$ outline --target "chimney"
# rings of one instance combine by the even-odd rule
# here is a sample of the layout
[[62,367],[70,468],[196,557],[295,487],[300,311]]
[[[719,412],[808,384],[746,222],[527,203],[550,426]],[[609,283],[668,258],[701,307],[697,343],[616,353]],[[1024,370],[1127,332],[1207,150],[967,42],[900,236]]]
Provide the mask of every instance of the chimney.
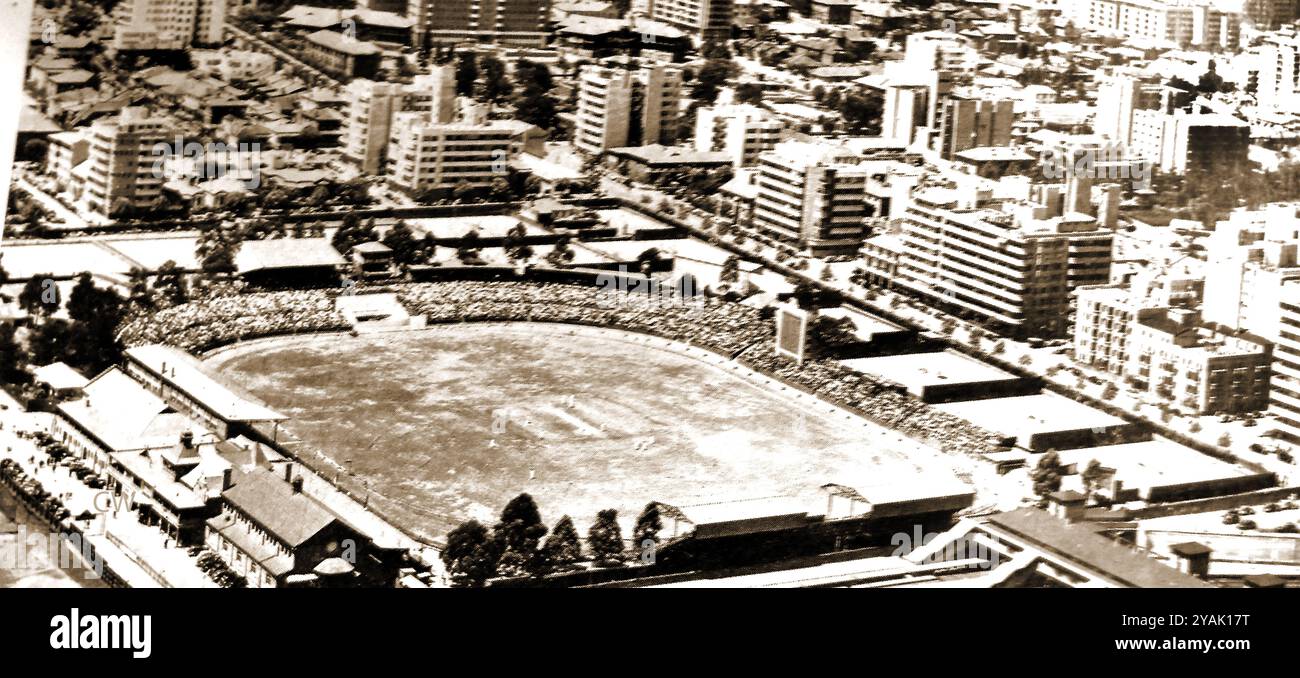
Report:
[[190,431],[185,431],[180,434],[179,442],[183,449],[189,449],[193,447],[193,433]]
[[222,490],[228,490],[232,485],[232,468],[228,467],[223,470],[222,479]]
[[1197,542],[1187,542],[1172,545],[1170,549],[1175,557],[1177,569],[1187,574],[1203,579],[1207,578],[1212,551],[1209,547]]
[[298,476],[293,479],[291,483],[292,489],[294,494],[300,494],[302,491],[304,482],[302,476]]
[[293,462],[285,462],[284,467],[284,480],[287,482],[292,482],[293,466]]

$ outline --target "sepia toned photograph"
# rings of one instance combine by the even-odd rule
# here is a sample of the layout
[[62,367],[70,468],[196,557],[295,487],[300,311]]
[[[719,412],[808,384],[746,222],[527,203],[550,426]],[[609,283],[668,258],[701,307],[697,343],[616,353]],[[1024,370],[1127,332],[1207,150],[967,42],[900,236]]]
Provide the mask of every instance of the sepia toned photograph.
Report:
[[[0,590],[0,601],[48,601],[57,611],[24,620],[54,650],[108,649],[136,659],[173,649],[182,608],[258,605],[227,591],[160,600],[155,614],[112,616],[115,604],[154,605],[147,589],[466,589],[461,605],[563,589],[874,589],[872,607],[917,607],[935,589],[1245,589],[1300,588],[1300,1],[1280,0],[0,0]],[[1249,651],[1260,622],[1218,594],[1191,591],[1167,603],[1098,603],[1096,649],[1196,655]],[[994,609],[1022,595],[990,591],[969,602]],[[328,605],[349,593],[306,593]]]

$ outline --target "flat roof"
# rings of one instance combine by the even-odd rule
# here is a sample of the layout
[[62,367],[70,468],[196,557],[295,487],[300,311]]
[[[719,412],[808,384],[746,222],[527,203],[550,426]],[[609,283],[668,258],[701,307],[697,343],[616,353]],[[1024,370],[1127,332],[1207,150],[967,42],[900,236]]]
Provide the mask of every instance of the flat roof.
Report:
[[904,331],[904,328],[883,319],[870,315],[852,307],[842,306],[841,307],[821,310],[820,315],[832,318],[847,318],[853,323],[859,335],[869,340],[877,334],[899,332]]
[[856,371],[868,373],[903,385],[911,392],[918,394],[926,387],[934,385],[973,383],[1011,379],[1015,376],[998,368],[972,359],[954,351],[946,350],[940,352],[909,354],[843,360],[842,364]]
[[347,262],[326,238],[299,238],[293,239],[250,240],[242,242],[235,258],[236,269],[241,273],[257,270],[274,269],[341,266]]
[[1100,446],[1057,451],[1063,464],[1077,464],[1080,471],[1094,458],[1104,467],[1115,469],[1117,476],[1126,487],[1145,488],[1200,482],[1253,475],[1252,471],[1241,466],[1220,460],[1169,440],[1159,438],[1150,441]]
[[287,417],[233,390],[207,373],[191,355],[173,347],[155,344],[126,349],[127,356],[158,374],[167,373],[164,379],[227,421],[266,421],[287,419]]
[[[1125,420],[1056,394],[1040,394],[938,404],[931,406],[940,410],[962,418],[984,428],[1009,435],[1028,436],[1035,434],[1091,428],[1102,428],[1125,424]],[[1023,444],[1028,440],[1019,440]]]
[[806,514],[809,508],[806,502],[798,498],[786,496],[775,496],[727,500],[709,503],[686,505],[667,504],[684,514],[689,521],[697,527],[714,524],[774,517]]

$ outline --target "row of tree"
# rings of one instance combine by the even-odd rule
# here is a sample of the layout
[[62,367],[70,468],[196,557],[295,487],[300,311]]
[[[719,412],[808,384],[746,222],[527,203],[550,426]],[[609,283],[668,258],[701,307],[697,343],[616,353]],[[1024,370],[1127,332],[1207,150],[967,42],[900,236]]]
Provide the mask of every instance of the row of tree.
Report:
[[[583,546],[571,518],[564,515],[549,533],[530,494],[524,493],[511,500],[503,510],[497,523],[490,529],[475,520],[467,521],[449,533],[441,558],[454,585],[460,587],[483,587],[493,578],[540,577],[575,570],[585,558]],[[587,532],[587,551],[593,564],[598,567],[622,566],[630,556],[652,563],[654,549],[660,542],[659,533],[662,527],[658,504],[650,503],[643,510],[635,525],[631,547],[625,547],[616,509],[601,510]]]

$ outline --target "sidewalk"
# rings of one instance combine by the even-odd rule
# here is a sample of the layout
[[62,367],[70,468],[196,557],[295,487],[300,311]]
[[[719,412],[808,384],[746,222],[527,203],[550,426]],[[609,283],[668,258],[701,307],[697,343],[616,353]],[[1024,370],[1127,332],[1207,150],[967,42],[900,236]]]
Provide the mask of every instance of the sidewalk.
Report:
[[[88,487],[77,479],[64,467],[50,465],[46,456],[36,448],[34,441],[16,436],[15,425],[26,431],[44,430],[40,416],[22,412],[6,394],[0,393],[0,403],[9,406],[0,415],[3,428],[0,432],[0,456],[16,460],[28,474],[40,482],[52,495],[60,497],[73,516],[89,511],[97,516],[93,520],[77,523],[103,561],[133,588],[216,588],[217,584],[208,578],[184,547],[166,543],[163,533],[138,522],[134,513],[124,508],[106,514],[96,508],[96,496],[105,491]],[[102,509],[107,502],[101,498],[98,503]]]

